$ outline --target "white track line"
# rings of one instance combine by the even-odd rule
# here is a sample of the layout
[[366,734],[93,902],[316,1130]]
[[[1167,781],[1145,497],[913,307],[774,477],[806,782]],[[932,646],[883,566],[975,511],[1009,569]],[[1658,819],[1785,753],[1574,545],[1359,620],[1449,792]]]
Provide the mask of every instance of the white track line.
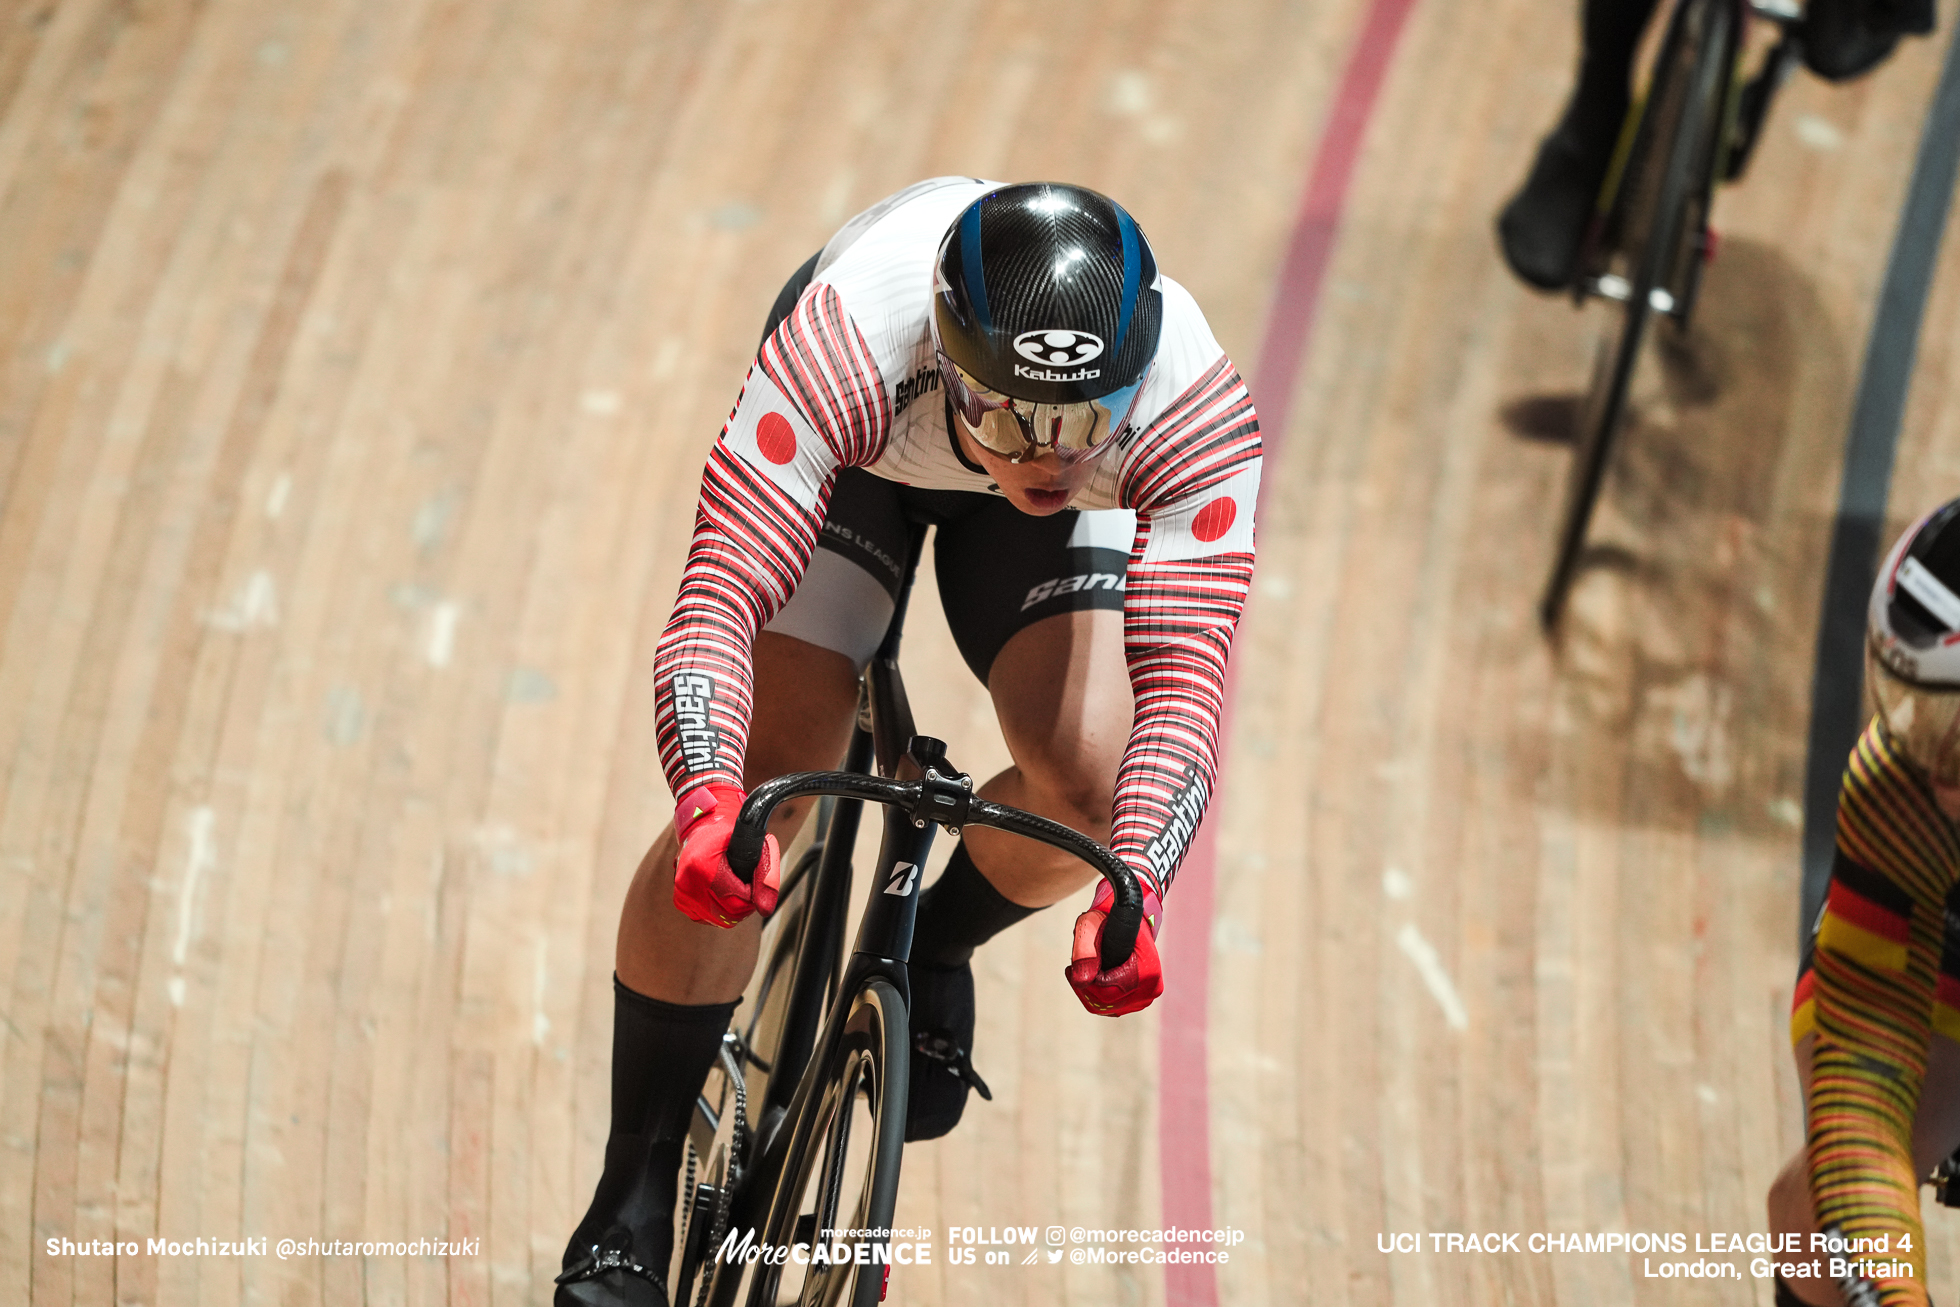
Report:
[[1468,1029],[1467,1013],[1453,984],[1442,966],[1435,950],[1412,922],[1404,925],[1397,937],[1397,943],[1414,964],[1425,983],[1443,1011],[1449,1025],[1456,1030]]

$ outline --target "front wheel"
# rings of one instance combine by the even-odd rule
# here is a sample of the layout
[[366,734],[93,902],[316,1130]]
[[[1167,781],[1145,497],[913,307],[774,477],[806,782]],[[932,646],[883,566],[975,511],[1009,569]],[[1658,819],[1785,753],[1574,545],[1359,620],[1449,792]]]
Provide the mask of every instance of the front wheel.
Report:
[[873,978],[855,996],[839,1043],[832,1049],[794,1127],[762,1241],[771,1249],[804,1244],[807,1262],[757,1266],[748,1300],[750,1307],[874,1307],[882,1299],[888,1268],[889,1236],[861,1236],[859,1230],[889,1231],[894,1213],[902,1151],[909,1073],[908,1021],[904,1003],[889,982]]
[[1614,200],[1618,245],[1596,279],[1602,294],[1613,284],[1613,322],[1601,343],[1576,438],[1554,564],[1540,603],[1540,619],[1547,630],[1556,629],[1580,559],[1588,525],[1625,418],[1629,393],[1650,318],[1658,311],[1683,321],[1698,281],[1711,179],[1735,49],[1734,9],[1729,0],[1684,0],[1669,25],[1624,177]]

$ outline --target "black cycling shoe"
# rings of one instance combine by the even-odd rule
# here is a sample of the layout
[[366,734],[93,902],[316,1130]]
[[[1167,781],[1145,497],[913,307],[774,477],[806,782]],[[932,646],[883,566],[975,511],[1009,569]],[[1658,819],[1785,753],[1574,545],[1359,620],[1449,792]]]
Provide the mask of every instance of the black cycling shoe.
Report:
[[1805,64],[1819,76],[1832,81],[1850,80],[1870,70],[1892,53],[1901,34],[1923,34],[1934,29],[1932,0],[1808,0],[1801,29]]
[[1542,142],[1527,181],[1499,214],[1497,225],[1500,247],[1514,273],[1533,287],[1557,291],[1571,285],[1584,238],[1611,160],[1615,137],[1606,133],[1588,133],[1575,128],[1570,115]]
[[909,1015],[913,1044],[905,1141],[913,1142],[941,1137],[956,1127],[964,1109],[969,1088],[979,1091],[982,1098],[991,1101],[991,1091],[969,1063],[975,1020],[974,986],[970,962],[952,967],[913,966],[910,970],[911,1006]]
[[552,1307],[670,1307],[664,1280],[665,1264],[657,1270],[640,1264],[633,1255],[633,1236],[624,1226],[614,1225],[575,1261],[569,1248],[564,1272],[557,1278]]

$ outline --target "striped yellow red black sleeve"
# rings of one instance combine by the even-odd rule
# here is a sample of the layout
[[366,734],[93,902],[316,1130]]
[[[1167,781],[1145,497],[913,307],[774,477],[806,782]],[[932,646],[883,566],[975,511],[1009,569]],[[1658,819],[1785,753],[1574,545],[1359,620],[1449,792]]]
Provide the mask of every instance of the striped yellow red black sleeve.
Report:
[[1960,1001],[1960,994],[1941,991],[1940,970],[1945,940],[1945,901],[1960,870],[1960,841],[1924,785],[1875,723],[1861,737],[1849,760],[1840,793],[1837,855],[1826,907],[1819,924],[1808,995],[1799,990],[1792,1029],[1807,1023],[1817,1035],[1806,1104],[1810,1181],[1819,1223],[1855,1240],[1881,1237],[1910,1274],[1872,1276],[1886,1305],[1925,1303],[1923,1237],[1911,1140],[1938,1003]]

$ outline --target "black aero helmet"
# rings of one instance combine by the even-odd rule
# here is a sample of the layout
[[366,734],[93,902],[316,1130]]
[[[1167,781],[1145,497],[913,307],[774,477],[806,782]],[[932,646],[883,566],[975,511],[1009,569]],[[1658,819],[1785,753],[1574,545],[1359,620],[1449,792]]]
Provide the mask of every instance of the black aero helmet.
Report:
[[1906,531],[1890,551],[1875,581],[1868,610],[1867,683],[1888,735],[1913,760],[1943,784],[1960,784],[1960,499],[1942,505]]
[[1120,205],[1093,190],[1059,183],[1026,183],[995,188],[968,206],[948,229],[938,249],[932,327],[950,400],[971,435],[996,452],[1016,459],[1045,448],[1068,458],[1086,457],[1123,426],[1157,351],[1162,321],[1162,293],[1154,257],[1141,229]]

